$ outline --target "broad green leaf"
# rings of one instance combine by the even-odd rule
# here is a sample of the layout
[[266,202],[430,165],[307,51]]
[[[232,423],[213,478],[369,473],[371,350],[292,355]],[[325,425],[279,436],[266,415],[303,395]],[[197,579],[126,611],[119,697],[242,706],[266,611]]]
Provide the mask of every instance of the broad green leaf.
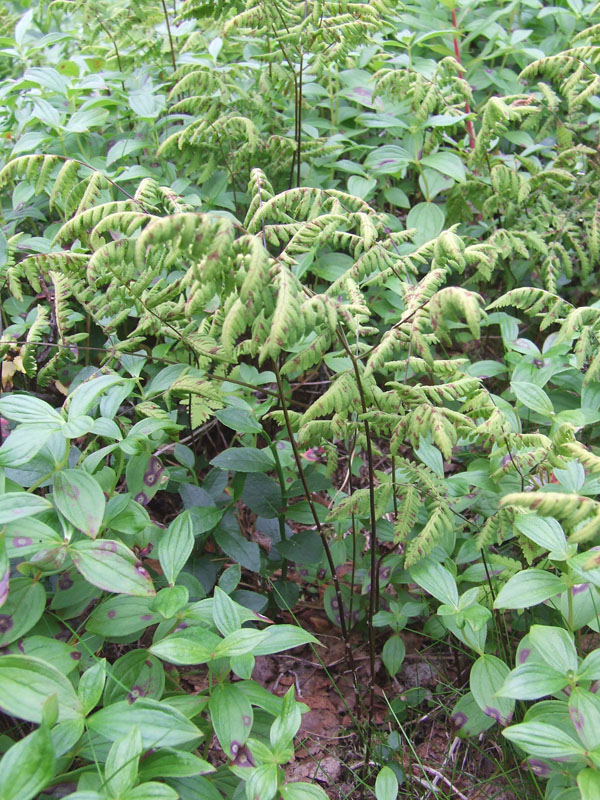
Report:
[[394,174],[410,163],[411,157],[408,151],[399,145],[384,145],[369,152],[365,160],[364,165],[366,170],[374,175]]
[[223,451],[217,456],[210,461],[210,464],[219,468],[239,472],[266,472],[274,469],[274,460],[270,451],[265,449],[261,450],[253,447],[240,447],[238,448],[231,448]]
[[171,636],[153,645],[150,650],[153,654],[170,663],[181,665],[201,664],[206,663],[214,658],[214,652],[216,648],[223,640],[215,634],[203,629],[197,639],[192,637],[196,635],[196,631],[183,635],[177,635]]
[[521,404],[535,412],[545,416],[552,416],[554,412],[552,403],[545,391],[533,383],[521,381],[512,381],[511,388],[517,399]]
[[7,419],[21,423],[57,426],[65,424],[62,415],[46,402],[34,396],[23,394],[10,393],[0,397],[0,415]]
[[437,237],[441,232],[444,226],[445,216],[444,212],[439,205],[427,202],[421,202],[411,208],[406,219],[406,225],[407,229],[414,228],[418,231],[414,240],[419,246]]
[[376,179],[370,179],[356,175],[351,175],[347,183],[348,189],[348,193],[364,200],[370,193],[376,187],[377,183]]
[[144,649],[136,649],[128,652],[118,658],[112,665],[108,673],[103,695],[103,703],[104,707],[121,700],[127,700],[130,704],[140,697],[144,697],[157,700],[161,698],[165,684],[165,675],[163,666],[157,658]]
[[529,631],[529,640],[542,659],[553,669],[565,675],[571,671],[576,671],[578,663],[577,651],[572,636],[564,628],[542,625],[533,625]]
[[215,771],[215,767],[208,762],[194,754],[180,750],[165,748],[145,756],[140,765],[139,777],[143,780],[150,780],[154,778],[175,777],[189,777],[202,774],[208,774]]
[[527,662],[517,667],[509,673],[503,685],[498,687],[496,691],[498,697],[506,697],[518,700],[534,700],[560,691],[568,685],[569,681],[568,677],[543,663]]
[[142,631],[147,627],[161,621],[161,617],[150,608],[151,601],[144,597],[136,597],[121,595],[108,598],[96,607],[88,618],[86,624],[86,630],[104,637],[125,636]]
[[37,425],[21,425],[11,432],[0,448],[0,467],[9,467],[13,468],[24,465],[33,459],[45,445],[49,437],[59,429],[58,425],[44,427]]
[[102,126],[106,121],[110,114],[108,109],[96,107],[77,111],[71,116],[64,129],[71,133],[82,133],[87,132],[92,128]]
[[273,654],[297,647],[308,643],[315,644],[321,644],[311,633],[299,627],[285,624],[268,626],[263,633],[267,634],[264,640],[251,650],[255,656]]
[[324,790],[315,784],[310,784],[302,782],[295,782],[286,784],[279,789],[283,800],[328,800],[328,797]]
[[19,639],[36,624],[44,612],[46,601],[46,592],[41,582],[35,582],[28,577],[10,579],[9,593],[2,607],[0,614],[0,647],[3,647]]
[[236,684],[224,683],[215,687],[211,693],[208,705],[214,730],[222,749],[229,758],[234,758],[249,737],[253,722],[253,709],[245,694]]
[[396,800],[398,793],[398,780],[393,770],[389,766],[384,766],[378,773],[375,783],[375,794],[377,800]]
[[280,715],[276,718],[271,727],[270,734],[270,743],[273,748],[281,747],[292,743],[293,739],[296,735],[301,724],[301,716],[300,705],[296,702],[295,695],[295,688],[293,684],[285,695],[283,701],[283,707]]
[[88,414],[95,404],[101,394],[113,386],[123,382],[123,378],[115,374],[97,376],[80,384],[71,393],[67,399],[68,409],[68,417],[70,421],[77,418]]
[[81,675],[77,689],[77,693],[81,703],[83,711],[86,715],[92,711],[99,702],[104,689],[106,678],[106,659],[102,658],[90,667]]
[[233,406],[216,411],[215,415],[220,422],[230,428],[239,433],[260,433],[263,429],[262,425],[256,418],[251,411]]
[[406,650],[403,640],[399,635],[396,634],[389,637],[383,646],[382,655],[382,660],[388,672],[392,677],[396,675],[400,669],[404,660]]
[[587,750],[594,750],[600,746],[600,698],[591,692],[581,687],[574,687],[569,697],[569,713],[579,737],[585,746]]
[[166,532],[161,534],[158,545],[158,558],[169,585],[173,586],[181,570],[186,563],[193,549],[195,540],[191,516],[189,511],[184,511],[171,522]]
[[470,689],[480,709],[487,715],[493,718],[502,725],[506,725],[512,717],[515,703],[513,699],[498,696],[497,692],[502,686],[509,672],[508,666],[500,659],[492,655],[484,654],[477,659],[472,667],[470,675]]
[[113,742],[128,735],[134,726],[138,727],[142,737],[143,749],[162,747],[175,747],[202,738],[202,732],[181,713],[167,702],[160,702],[146,698],[140,698],[133,702],[123,701],[114,703],[90,716],[87,723],[91,730]]
[[555,726],[533,721],[519,724],[506,728],[502,732],[505,737],[519,746],[528,753],[539,758],[552,759],[570,758],[574,756],[584,757],[585,751],[583,747],[559,728]]
[[155,591],[150,576],[133,552],[120,541],[103,539],[98,541],[86,540],[77,542],[69,547],[69,553],[76,568],[89,583],[106,591],[143,597],[155,596]]
[[437,562],[425,558],[418,562],[415,566],[410,569],[410,575],[413,581],[431,595],[441,602],[455,608],[458,607],[459,597],[455,579],[450,571]]
[[422,158],[420,163],[425,166],[432,168],[443,174],[448,176],[459,182],[463,182],[466,177],[465,167],[463,161],[458,155],[448,152],[438,152]]
[[141,784],[131,789],[119,797],[119,800],[177,800],[180,796],[176,790],[166,784],[153,781]]
[[597,800],[600,796],[600,772],[590,768],[585,768],[578,773],[577,778],[577,785],[581,794],[581,800]]
[[0,524],[4,524],[13,522],[18,519],[42,513],[52,507],[50,502],[46,499],[36,495],[23,492],[8,492],[0,496]]
[[139,758],[142,752],[142,737],[138,727],[134,724],[125,735],[114,742],[108,754],[105,765],[105,787],[111,797],[120,797],[133,787],[137,779]]
[[567,589],[563,580],[554,574],[538,568],[531,568],[522,571],[511,577],[499,592],[494,603],[494,608],[501,609],[514,609],[531,607],[559,594]]
[[43,726],[26,736],[8,749],[0,761],[0,800],[33,800],[55,775],[55,754],[47,727]]
[[536,543],[555,554],[557,554],[553,556],[559,560],[565,560],[568,556],[567,541],[561,525],[558,521],[550,517],[540,517],[534,514],[523,514],[516,517],[512,525],[518,532],[523,534]]
[[241,621],[237,606],[225,592],[221,588],[217,586],[214,591],[213,602],[213,616],[214,622],[217,628],[223,636],[227,636],[239,630],[241,626]]
[[91,538],[95,539],[101,527],[106,503],[104,493],[101,487],[94,477],[82,470],[69,469],[55,473],[53,480],[53,500],[59,511],[79,530]]
[[251,629],[241,629],[232,632],[223,639],[215,649],[214,654],[214,658],[229,657],[236,657],[255,652],[255,651],[268,636],[268,630],[262,631]]
[[80,718],[82,711],[81,705],[70,680],[54,667],[42,660],[31,656],[5,655],[0,658],[0,705],[6,714],[40,724],[42,717],[42,708],[49,696],[56,695],[58,702],[59,721]]
[[278,769],[277,764],[265,763],[253,769],[246,783],[246,796],[247,800],[272,800],[277,793],[278,785]]

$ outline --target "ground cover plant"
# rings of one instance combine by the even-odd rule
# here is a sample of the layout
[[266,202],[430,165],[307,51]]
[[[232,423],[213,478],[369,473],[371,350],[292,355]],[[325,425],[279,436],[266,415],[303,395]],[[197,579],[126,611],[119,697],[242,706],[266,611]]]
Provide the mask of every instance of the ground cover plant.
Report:
[[371,2],[57,0],[4,5],[0,16],[0,201],[0,711],[0,798],[282,800],[513,797],[589,800],[600,797],[600,444],[600,303],[596,278],[600,257],[600,7],[582,2]]

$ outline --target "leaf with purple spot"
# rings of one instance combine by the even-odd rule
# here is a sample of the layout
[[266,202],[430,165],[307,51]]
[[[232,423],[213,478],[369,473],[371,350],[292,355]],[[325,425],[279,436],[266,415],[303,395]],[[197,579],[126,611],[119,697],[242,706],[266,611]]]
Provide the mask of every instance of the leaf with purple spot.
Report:
[[150,597],[156,595],[150,576],[137,557],[128,547],[118,540],[84,540],[76,542],[68,548],[74,565],[87,581],[93,585],[106,591],[141,597]]
[[116,595],[108,598],[93,610],[86,623],[86,630],[97,635],[111,638],[130,635],[141,632],[149,626],[162,621],[161,616],[151,610],[149,598],[123,595]]
[[139,697],[144,697],[158,700],[163,694],[165,683],[165,675],[163,666],[157,658],[144,649],[138,649],[130,651],[117,659],[112,666],[108,674],[103,696],[103,703],[104,707],[121,700],[126,700],[130,703],[135,702]]
[[0,614],[0,647],[4,647],[20,638],[36,624],[42,615],[45,607],[46,599],[46,592],[40,582],[35,582],[29,578],[13,578],[10,583],[10,592]]
[[497,721],[502,725],[507,725],[512,717],[515,703],[511,697],[498,697],[497,692],[504,683],[509,673],[509,667],[500,659],[487,653],[479,657],[472,666],[470,677],[470,689],[479,707],[484,713]]
[[233,683],[220,684],[213,689],[209,701],[209,709],[214,729],[222,749],[229,758],[234,758],[238,751],[246,742],[250,734],[253,723],[253,709],[248,699],[242,690]]
[[54,503],[63,516],[68,520],[79,530],[91,538],[95,539],[101,527],[106,503],[104,493],[100,485],[93,476],[82,470],[62,470],[55,474],[53,480],[53,499]]

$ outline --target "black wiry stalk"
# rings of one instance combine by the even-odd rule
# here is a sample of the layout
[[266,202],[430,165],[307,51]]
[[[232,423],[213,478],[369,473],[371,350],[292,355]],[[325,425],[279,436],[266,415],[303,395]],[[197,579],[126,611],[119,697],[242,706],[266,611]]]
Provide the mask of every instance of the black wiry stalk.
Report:
[[[365,759],[365,767],[369,762],[370,758],[372,722],[374,709],[375,683],[375,629],[373,623],[373,619],[377,609],[379,592],[378,587],[377,536],[375,498],[375,480],[371,438],[369,422],[365,419],[364,426],[366,444],[369,490],[370,522],[370,589],[368,619],[369,652],[370,672],[370,699],[368,713]],[[366,414],[368,410],[358,362],[351,350],[343,332],[338,329],[338,335],[344,349],[350,358],[352,363],[360,399],[362,413]]]
[[302,463],[301,455],[299,451],[289,417],[283,384],[277,363],[274,358],[273,365],[276,378],[281,406],[287,432],[292,448],[296,465],[306,499],[309,505],[317,531],[320,537],[326,556],[331,574],[340,616],[340,627],[346,650],[346,657],[350,668],[354,674],[355,668],[349,638],[349,632],[346,624],[345,613],[340,587],[328,541],[317,514],[312,495],[308,486]]
[[168,13],[166,5],[165,0],[161,0],[165,19],[167,30],[170,48],[171,58],[172,62],[173,70],[176,71],[176,60],[173,41],[171,31]]

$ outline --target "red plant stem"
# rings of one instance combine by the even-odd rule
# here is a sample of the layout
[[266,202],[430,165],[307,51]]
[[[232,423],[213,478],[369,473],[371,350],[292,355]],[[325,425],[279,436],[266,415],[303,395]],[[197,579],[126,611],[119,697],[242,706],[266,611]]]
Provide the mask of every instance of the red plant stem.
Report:
[[[475,133],[472,120],[466,120],[466,127],[469,139],[469,146],[472,151],[475,147]],[[453,39],[454,50],[456,59],[459,65],[462,65],[458,37],[455,35]],[[452,19],[452,24],[455,29],[458,29],[458,27],[455,8],[451,9]],[[468,102],[465,102],[465,113],[469,114],[471,110]]]

